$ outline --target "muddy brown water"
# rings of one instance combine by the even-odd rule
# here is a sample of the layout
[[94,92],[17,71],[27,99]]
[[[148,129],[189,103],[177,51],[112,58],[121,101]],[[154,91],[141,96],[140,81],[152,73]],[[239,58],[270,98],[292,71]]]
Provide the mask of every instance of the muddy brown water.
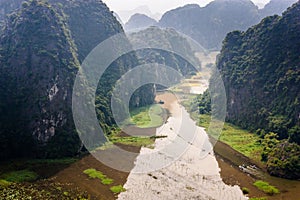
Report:
[[[252,160],[233,149],[228,145],[222,142],[218,141],[215,146],[214,149],[219,166],[221,170],[221,176],[223,180],[226,184],[233,185],[238,185],[242,188],[244,187],[248,188],[250,192],[248,196],[251,197],[267,197],[268,200],[300,200],[300,181],[284,179],[271,176],[267,173],[265,167],[258,163]],[[272,185],[276,186],[281,192],[279,194],[272,196],[267,195],[263,192],[258,189],[252,184],[257,180],[263,180],[268,182]],[[165,99],[165,104],[163,108],[170,109],[171,103],[178,100],[175,94],[167,92],[168,93],[159,93],[157,97],[159,99]],[[238,167],[242,165],[251,166],[255,165],[259,168],[250,174],[243,171]]]
[[[221,169],[221,177],[226,184],[234,185],[238,185],[241,187],[247,187],[250,191],[249,197],[266,197],[270,200],[300,200],[300,181],[293,181],[269,176],[264,170],[258,170],[258,176],[250,175],[240,170],[238,166],[244,164],[248,165],[257,164],[233,149],[229,146],[221,142],[217,142],[214,149],[219,166]],[[98,180],[88,178],[83,172],[85,169],[94,168],[104,173],[110,178],[114,179],[114,185],[123,185],[126,183],[129,173],[119,171],[110,168],[100,162],[91,155],[87,155],[80,160],[55,174],[53,177],[55,181],[63,183],[72,187],[76,186],[81,190],[85,191],[90,194],[90,198],[99,200],[103,199],[108,200],[117,198],[109,189],[110,186],[104,185]],[[268,196],[252,185],[257,180],[264,180],[280,189],[281,193],[273,196]],[[168,99],[163,106],[164,108],[169,109],[172,102],[177,100],[173,94],[168,93],[163,97]],[[140,148],[138,147],[117,144],[118,146],[131,152],[139,153]],[[148,134],[153,134],[154,129],[147,130]],[[132,158],[132,167],[134,162],[134,158]],[[140,135],[140,132],[136,132],[136,135]],[[159,95],[157,99],[162,98]],[[135,131],[134,129],[130,131]]]
[[[226,184],[237,185],[248,188],[250,191],[249,197],[268,197],[268,200],[300,200],[300,181],[293,181],[269,176],[262,172],[263,176],[257,177],[247,174],[239,169],[238,164],[246,162],[240,154],[224,143],[218,142],[215,147],[216,158],[221,169],[221,177]],[[123,185],[126,183],[129,173],[117,171],[108,167],[97,160],[92,155],[88,155],[54,175],[55,181],[68,185],[71,189],[75,186],[82,191],[86,191],[90,195],[91,199],[106,199],[104,200],[116,199],[116,196],[109,189],[110,186],[104,185],[98,180],[88,178],[83,172],[85,169],[94,168],[104,173],[110,178],[114,179],[114,185]],[[253,184],[256,180],[261,180],[261,179],[266,181],[280,189],[281,193],[273,196],[268,196],[256,188]],[[129,151],[138,153],[141,148],[118,144],[120,147]],[[252,163],[248,159],[247,164]],[[225,153],[226,157],[223,157]]]
[[[67,187],[69,186],[70,188],[74,187],[78,187],[81,191],[85,191],[90,195],[90,199],[95,200],[111,200],[116,199],[116,195],[109,190],[112,185],[123,185],[127,181],[128,173],[115,170],[103,164],[91,155],[88,155],[83,158],[75,163],[57,173],[56,175],[52,177],[56,182],[63,183]],[[90,168],[94,168],[99,171],[100,171],[108,177],[113,179],[115,182],[111,185],[103,185],[99,179],[91,179],[83,173],[83,171]],[[138,152],[139,150],[134,147],[130,147],[130,151]],[[127,146],[122,148],[128,148]]]

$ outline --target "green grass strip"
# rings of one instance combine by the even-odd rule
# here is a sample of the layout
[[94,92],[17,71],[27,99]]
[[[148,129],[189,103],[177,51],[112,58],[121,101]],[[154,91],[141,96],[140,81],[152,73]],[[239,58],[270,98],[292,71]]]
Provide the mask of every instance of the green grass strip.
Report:
[[163,110],[160,105],[155,104],[154,105],[138,108],[135,109],[131,111],[131,121],[137,126],[141,128],[145,128],[158,127],[162,125],[163,123]]
[[124,188],[122,187],[124,186],[118,185],[116,186],[114,186],[110,187],[110,189],[114,194],[118,194],[127,190]]
[[[230,146],[235,150],[259,163],[261,163],[261,153],[263,150],[263,146],[259,143],[260,139],[259,136],[246,130],[244,130],[236,126],[229,123],[224,123],[224,126],[222,131],[218,139],[222,142],[226,143]],[[199,122],[198,124],[208,130],[209,124],[210,126],[211,116],[209,115],[198,115]]]
[[114,181],[114,180],[109,178],[104,174],[101,172],[91,168],[92,169],[87,169],[82,172],[87,175],[91,178],[96,179],[96,178],[101,180],[101,183],[105,185],[109,185],[113,183]]
[[1,174],[1,179],[5,180],[5,181],[18,183],[25,182],[29,182],[34,181],[38,178],[38,174],[37,174],[34,172],[27,170],[21,170],[19,171],[14,171],[6,173],[2,175]]
[[257,187],[257,188],[265,193],[270,195],[279,194],[280,192],[276,187],[272,186],[267,182],[261,181],[263,180],[260,180],[256,181],[253,185]]

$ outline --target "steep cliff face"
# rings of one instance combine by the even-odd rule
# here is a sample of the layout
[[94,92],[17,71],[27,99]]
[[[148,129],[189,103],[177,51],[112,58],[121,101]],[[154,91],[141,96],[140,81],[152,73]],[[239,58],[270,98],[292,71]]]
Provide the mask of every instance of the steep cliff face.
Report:
[[228,103],[227,106],[227,120],[233,123],[257,132],[263,138],[264,152],[262,152],[262,160],[266,162],[268,171],[274,175],[287,178],[299,179],[300,175],[299,165],[300,123],[300,65],[300,56],[299,52],[300,46],[300,1],[284,12],[282,17],[274,16],[263,19],[261,23],[251,28],[245,32],[236,31],[228,34],[226,38],[220,55],[218,59],[217,66],[221,73],[225,85]]
[[100,0],[74,0],[76,1],[68,0],[49,0],[50,4],[58,8],[61,8],[66,15],[67,23],[70,29],[72,37],[77,47],[79,60],[82,62],[85,57],[89,54],[91,50],[95,48],[99,43],[112,36],[119,33],[122,33],[123,31],[122,27],[106,5]]
[[[105,40],[114,35],[124,32],[121,25],[103,2],[98,0],[78,0],[74,1],[50,0],[51,4],[52,4],[59,9],[61,8],[67,17],[67,23],[77,48],[79,62],[83,62],[87,55],[98,45]],[[107,131],[111,125],[115,123],[112,115],[110,106],[111,92],[117,80],[129,70],[137,66],[139,62],[134,52],[121,57],[112,63],[108,68],[99,81],[97,92],[96,105],[97,110],[96,110],[98,118],[103,129]],[[136,97],[132,99],[132,106],[137,104],[141,106],[153,103],[154,99],[154,93],[150,85],[145,87],[138,91]]]
[[[178,83],[181,79],[175,75],[175,71],[180,74],[182,78],[192,74],[195,74],[200,66],[200,64],[195,56],[194,50],[186,37],[180,34],[173,29],[169,28],[165,29],[157,27],[149,27],[149,28],[142,30],[138,32],[134,32],[128,35],[128,39],[138,46],[151,47],[156,47],[149,49],[143,49],[136,51],[136,52],[141,64],[147,64],[152,63],[153,70],[147,74],[149,77],[153,76],[161,78],[158,79],[166,81],[164,87],[160,85],[156,85],[158,90]],[[154,69],[159,64],[166,67],[161,67]],[[170,71],[172,67],[174,70]],[[177,55],[178,52],[181,55]]]
[[[48,4],[35,1],[28,3],[24,3],[22,9],[10,16],[5,27],[1,40],[1,64],[2,96],[1,123],[1,135],[9,134],[8,137],[11,141],[4,145],[10,145],[15,142],[16,148],[26,147],[21,143],[27,141],[23,136],[27,138],[33,137],[35,142],[43,145],[56,135],[64,134],[60,132],[69,132],[71,138],[75,133],[71,115],[71,98],[73,81],[79,66],[75,51],[75,47],[71,39],[65,23],[53,8]],[[8,133],[9,130],[12,134]]]
[[[228,99],[228,119],[236,122],[246,127],[253,128],[265,127],[271,131],[277,132],[281,138],[288,138],[288,129],[295,125],[299,124],[299,116],[300,112],[299,104],[300,92],[298,87],[300,74],[299,67],[300,59],[299,55],[300,41],[298,36],[300,33],[300,26],[299,3],[297,3],[280,17],[279,16],[267,17],[259,24],[245,32],[233,32],[227,35],[224,41],[224,45],[218,60],[218,67],[221,71],[226,88]],[[277,129],[274,123],[277,119],[286,125],[282,124],[281,129]]]
[[[19,156],[61,157],[73,155],[77,153],[81,145],[73,122],[71,109],[72,103],[71,99],[74,79],[81,63],[91,50],[104,40],[115,34],[124,32],[122,27],[102,1],[94,0],[80,0],[72,1],[50,0],[49,2],[37,0],[31,0],[18,5],[14,3],[10,6],[15,8],[20,7],[17,11],[10,14],[9,18],[5,19],[5,25],[1,35],[0,44],[1,55],[0,60],[0,136],[3,149],[0,154],[0,159]],[[101,126],[107,131],[109,126],[114,124],[110,106],[110,95],[116,81],[127,71],[139,63],[134,52],[117,60],[109,66],[99,83],[96,101],[96,110]],[[148,85],[138,91],[133,102],[143,105],[152,103],[154,99],[153,86]]]
[[[115,34],[123,32],[122,27],[111,13],[109,9],[102,1],[98,0],[74,0],[76,1],[68,0],[45,0],[43,1],[49,3],[56,11],[64,16],[67,24],[71,31],[72,38],[73,38],[78,49],[79,60],[82,61],[94,47],[95,47],[102,41]],[[10,14],[12,11],[16,10],[21,7],[24,0],[2,0],[0,3],[0,21],[5,20],[6,15]],[[42,2],[43,0],[39,0]]]

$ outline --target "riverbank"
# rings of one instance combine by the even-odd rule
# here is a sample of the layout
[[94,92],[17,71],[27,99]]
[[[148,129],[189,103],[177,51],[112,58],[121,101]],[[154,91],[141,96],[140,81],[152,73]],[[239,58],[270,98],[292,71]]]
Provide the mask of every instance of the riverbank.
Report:
[[[221,169],[221,176],[226,184],[234,185],[238,185],[242,188],[247,188],[249,192],[248,197],[264,197],[269,200],[280,200],[284,199],[289,200],[299,200],[298,196],[300,189],[300,181],[296,181],[279,178],[271,176],[266,172],[265,164],[260,161],[260,155],[263,150],[263,146],[259,142],[260,138],[256,135],[231,124],[225,122],[224,128],[214,148],[214,151],[217,156],[218,163]],[[259,190],[252,184],[258,180],[266,181],[280,190],[280,194],[268,195]],[[209,126],[210,116],[193,113],[192,115],[194,119],[199,121],[199,125],[207,128]]]
[[[127,189],[133,193],[141,193],[141,195],[155,195],[156,199],[163,199],[173,195],[177,195],[177,199],[192,198],[204,199],[210,197],[216,197],[213,199],[224,199],[225,195],[229,200],[238,199],[237,196],[241,195],[241,191],[236,185],[248,188],[250,197],[267,197],[268,200],[299,200],[300,182],[287,180],[268,176],[264,171],[258,171],[257,175],[253,174],[249,174],[239,168],[240,165],[251,166],[257,163],[244,155],[236,151],[228,145],[222,142],[217,142],[214,149],[215,156],[209,154],[209,158],[212,165],[203,165],[203,162],[198,160],[198,155],[194,153],[187,157],[185,156],[173,167],[153,173],[147,174],[139,180],[135,179],[129,184],[128,181],[132,175],[112,169],[103,164],[90,155],[83,156],[72,162],[61,161],[55,164],[53,161],[38,166],[34,169],[39,175],[40,180],[33,182],[17,184],[13,188],[15,192],[21,192],[24,188],[24,193],[33,192],[38,195],[38,190],[44,195],[42,199],[77,199],[89,199],[93,200],[104,199],[111,200],[117,198],[117,195],[110,190],[111,186],[118,185],[124,185]],[[269,196],[257,189],[253,184],[257,180],[264,180],[280,189],[281,193],[274,196]],[[101,172],[114,181],[114,183],[109,185],[105,185],[98,179],[92,179],[82,172],[88,169],[95,169]],[[164,99],[165,103],[162,106],[166,109],[173,110],[173,115],[178,115],[172,107],[174,102],[178,101],[174,95],[169,94],[163,98],[159,95],[157,98]],[[128,151],[138,153],[141,151],[141,147],[121,144],[116,144],[120,147]],[[13,167],[16,170],[22,170],[31,166],[16,163]],[[155,129],[146,129],[148,133],[142,133],[150,135],[155,134]],[[204,176],[206,168],[213,169],[209,176]],[[166,134],[173,127],[168,127],[160,134]],[[204,129],[200,129],[199,135],[203,135]],[[191,152],[197,152],[199,148],[193,148]],[[144,186],[145,191],[141,192],[141,186]],[[134,163],[137,159],[133,158],[130,162]],[[0,198],[6,199],[3,195],[1,192]],[[162,142],[164,138],[155,140]],[[214,193],[218,193],[219,196],[214,196]],[[134,197],[130,199],[139,199]],[[135,134],[140,136],[140,133]],[[214,182],[217,184],[210,184]],[[170,193],[169,191],[176,191]]]
[[[128,173],[112,169],[103,164],[92,156],[88,154],[79,158],[71,158],[51,160],[15,160],[8,162],[0,163],[0,178],[4,173],[17,174],[13,178],[20,180],[22,182],[11,182],[11,183],[0,181],[0,199],[40,199],[47,200],[60,199],[65,200],[69,199],[88,200],[100,200],[98,199],[112,200],[116,199],[116,195],[109,189],[113,186],[118,185],[124,185],[127,179]],[[96,169],[104,174],[109,178],[113,180],[113,183],[108,185],[101,183],[101,181],[97,179],[92,179],[83,172],[88,169]],[[123,146],[126,150],[134,152],[139,152],[140,147],[130,146]],[[37,175],[31,180],[27,179],[29,172]]]
[[[206,146],[204,144],[207,139],[207,135],[203,128],[197,127],[195,123],[189,116],[186,110],[179,104],[175,96],[171,93],[165,93],[156,97],[166,102],[162,106],[170,111],[171,115],[165,124],[161,127],[157,129],[157,135],[164,134],[165,138],[156,139],[153,149],[146,148],[142,148],[140,153],[135,162],[135,166],[130,174],[124,187],[127,190],[118,196],[118,200],[139,199],[156,199],[160,200],[171,199],[224,199],[237,200],[246,199],[239,187],[235,186],[226,185],[222,180],[219,173],[219,168],[215,157],[210,148],[205,156],[201,156]],[[141,171],[144,170],[144,173],[136,173]],[[189,136],[195,136],[189,139]]]
[[[221,177],[226,184],[234,185],[238,185],[246,190],[246,192],[250,198],[259,197],[271,200],[280,200],[284,199],[289,200],[299,200],[300,181],[294,181],[270,176],[266,171],[265,164],[260,161],[261,157],[261,153],[263,150],[263,146],[259,143],[260,138],[256,135],[231,124],[225,122],[224,128],[214,148],[214,150],[219,166],[221,169]],[[264,180],[279,189],[281,193],[271,196],[266,194],[253,185],[256,180]],[[209,126],[210,116],[202,115],[201,116],[196,112],[190,114],[193,119],[198,122],[199,126],[207,128]],[[186,98],[180,103],[183,105],[189,110],[190,104],[194,97]],[[204,88],[205,85],[201,84]]]
[[[247,157],[233,149],[229,145],[219,141],[215,145],[214,149],[221,172],[221,176],[223,181],[227,184],[232,185],[238,185],[242,188],[248,188],[249,192],[248,196],[251,198],[258,197],[264,197],[268,200],[299,200],[300,181],[289,180],[270,176],[265,171],[260,169],[254,171],[253,170],[251,174],[243,170],[241,170],[240,165],[253,166],[257,164],[256,162]],[[268,182],[280,190],[280,194],[278,194],[271,196],[264,193],[258,189],[252,184],[258,180],[263,180]]]
[[237,185],[241,188],[246,188],[250,191],[248,195],[251,199],[251,197],[264,197],[267,195],[261,191],[254,186],[253,183],[257,180],[253,176],[241,171],[239,167],[241,163],[246,163],[249,165],[254,165],[249,158],[246,157],[233,149],[228,145],[222,142],[218,141],[215,145],[214,150],[219,166],[221,170],[221,177],[223,181],[227,184],[232,185]]
[[[110,200],[114,200],[119,192],[112,189],[115,185],[118,190],[126,183],[129,173],[116,170],[109,167],[102,163],[90,154],[87,154],[76,158],[70,158],[50,160],[49,159],[33,160],[14,160],[0,164],[0,199],[42,199],[46,200],[59,199],[97,200],[101,199]],[[150,107],[149,112],[154,114],[147,118],[143,118],[144,125],[150,128],[140,128],[133,126],[129,126],[122,132],[116,129],[114,133],[111,134],[110,139],[116,146],[129,152],[132,152],[138,155],[142,146],[150,146],[154,143],[155,139],[156,126],[161,126],[168,117],[168,113],[163,113],[154,107]],[[108,182],[102,181],[98,178],[89,177],[84,171],[91,170],[96,170],[98,174],[103,174]],[[126,159],[127,165],[134,167],[135,156]],[[114,147],[108,145],[108,152],[111,152],[111,157],[118,157],[114,153]],[[134,117],[141,115],[144,116],[148,113],[142,109],[143,113],[139,111],[134,113]],[[157,116],[162,116],[159,120]],[[5,179],[11,180],[7,182]]]

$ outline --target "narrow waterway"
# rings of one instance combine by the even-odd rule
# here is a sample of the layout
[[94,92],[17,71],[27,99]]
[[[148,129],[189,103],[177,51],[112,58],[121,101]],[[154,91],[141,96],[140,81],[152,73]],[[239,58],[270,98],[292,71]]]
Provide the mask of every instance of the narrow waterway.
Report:
[[[156,136],[167,136],[163,138],[156,139],[155,144],[153,149],[146,148],[142,148],[139,155],[136,160],[135,166],[130,174],[124,187],[126,191],[118,195],[118,199],[122,200],[139,199],[159,200],[178,199],[182,200],[187,199],[198,199],[235,200],[248,199],[243,194],[241,190],[238,186],[234,186],[226,185],[222,180],[220,174],[220,169],[213,151],[210,151],[205,157],[202,152],[212,148],[207,145],[208,141],[206,132],[203,128],[196,126],[195,122],[190,118],[188,113],[177,101],[176,97],[171,93],[165,93],[157,96],[157,98],[165,102],[164,107],[170,111],[171,115],[163,126],[157,129]],[[178,148],[170,148],[166,151],[166,147],[171,147],[174,143]],[[162,166],[167,165],[164,167],[151,172],[151,170]],[[145,168],[145,173],[136,173],[141,171]]]

